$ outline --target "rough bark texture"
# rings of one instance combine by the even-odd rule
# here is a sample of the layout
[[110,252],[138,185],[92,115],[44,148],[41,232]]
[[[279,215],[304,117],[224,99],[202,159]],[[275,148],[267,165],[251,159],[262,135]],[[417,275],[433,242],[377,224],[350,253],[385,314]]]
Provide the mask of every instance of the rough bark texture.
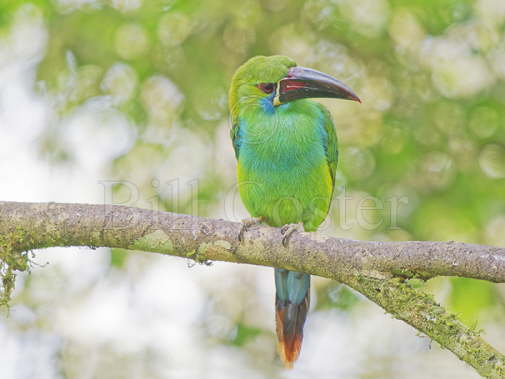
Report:
[[121,206],[104,205],[0,202],[0,255],[4,294],[7,298],[13,285],[14,270],[22,271],[28,269],[28,251],[44,247],[61,246],[117,247],[186,257],[199,261],[216,260],[279,267],[335,279],[359,291],[397,318],[406,322],[433,339],[475,368],[482,376],[493,378],[505,378],[505,357],[480,338],[478,332],[467,327],[446,311],[428,295],[411,287],[404,279],[414,277],[428,279],[437,276],[459,276],[505,283],[505,249],[452,242],[382,242],[358,241],[326,237],[313,233],[293,233],[286,248],[282,244],[282,235],[279,229],[263,226],[253,227],[245,232],[242,242],[237,239],[242,224],[232,222]]

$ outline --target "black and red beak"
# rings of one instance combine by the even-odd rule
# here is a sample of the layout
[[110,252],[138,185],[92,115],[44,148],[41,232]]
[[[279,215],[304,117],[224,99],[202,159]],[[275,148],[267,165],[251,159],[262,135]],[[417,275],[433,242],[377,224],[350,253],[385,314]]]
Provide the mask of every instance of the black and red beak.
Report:
[[274,105],[278,105],[299,99],[306,98],[333,98],[346,99],[361,102],[358,96],[349,88],[341,82],[334,78],[324,73],[311,69],[297,66],[290,69],[288,75],[278,82],[277,91],[274,101]]

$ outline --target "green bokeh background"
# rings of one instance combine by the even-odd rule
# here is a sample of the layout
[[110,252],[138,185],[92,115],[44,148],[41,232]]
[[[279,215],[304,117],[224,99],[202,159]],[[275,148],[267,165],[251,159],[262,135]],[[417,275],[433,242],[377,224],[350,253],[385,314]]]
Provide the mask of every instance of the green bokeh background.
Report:
[[[154,201],[160,209],[216,217],[240,218],[241,213],[227,214],[223,204],[235,182],[234,160],[228,138],[227,88],[235,68],[254,55],[284,54],[307,66],[329,73],[350,85],[363,100],[363,105],[323,100],[334,116],[340,147],[338,190],[324,233],[351,238],[383,240],[450,240],[505,246],[505,9],[499,0],[379,0],[239,1],[209,0],[25,1],[9,0],[0,2],[0,41],[8,45],[20,24],[38,25],[45,41],[43,49],[32,58],[38,60],[32,91],[50,101],[55,116],[37,138],[40,158],[75,171],[80,159],[62,137],[74,112],[91,112],[89,104],[100,103],[100,128],[109,128],[109,118],[121,114],[127,122],[132,141],[106,163],[107,178],[135,183],[143,200]],[[485,282],[458,278],[438,279],[430,281],[425,287],[472,327],[488,322],[505,322],[503,287]],[[343,286],[324,280],[316,281],[317,299],[315,310],[336,309],[340,312],[351,312],[366,301]],[[240,348],[266,331],[238,319],[236,334],[223,342]],[[109,264],[120,272],[127,264],[130,254],[113,248]],[[179,195],[164,189],[163,184],[179,177],[184,175]],[[114,190],[116,202],[125,201],[129,192],[119,185]],[[195,178],[199,184],[189,191],[188,183]],[[31,44],[19,37],[15,44]]]

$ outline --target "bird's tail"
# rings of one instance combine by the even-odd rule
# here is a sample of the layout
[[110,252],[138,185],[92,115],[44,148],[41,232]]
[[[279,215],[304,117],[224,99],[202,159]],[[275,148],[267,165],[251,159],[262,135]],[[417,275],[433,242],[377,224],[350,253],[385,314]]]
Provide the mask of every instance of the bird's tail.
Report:
[[299,355],[303,338],[303,328],[306,318],[310,301],[310,275],[302,273],[290,271],[283,269],[275,269],[276,301],[275,300],[276,314],[276,328],[277,332],[279,353],[284,364],[287,368],[291,368]]

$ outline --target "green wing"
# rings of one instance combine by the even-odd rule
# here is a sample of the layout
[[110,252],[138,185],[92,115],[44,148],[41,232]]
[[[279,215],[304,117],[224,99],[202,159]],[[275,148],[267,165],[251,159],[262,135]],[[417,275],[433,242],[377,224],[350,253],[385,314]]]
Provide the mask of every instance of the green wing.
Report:
[[323,124],[326,137],[324,140],[327,160],[330,171],[331,179],[332,177],[333,187],[335,184],[335,178],[338,160],[338,156],[337,139],[335,127],[333,122],[331,116],[330,112],[323,106],[319,105],[324,115],[323,120]]
[[230,131],[230,136],[232,140],[236,158],[238,159],[241,140],[239,131],[240,129],[240,124],[237,120],[236,122],[234,122]]

